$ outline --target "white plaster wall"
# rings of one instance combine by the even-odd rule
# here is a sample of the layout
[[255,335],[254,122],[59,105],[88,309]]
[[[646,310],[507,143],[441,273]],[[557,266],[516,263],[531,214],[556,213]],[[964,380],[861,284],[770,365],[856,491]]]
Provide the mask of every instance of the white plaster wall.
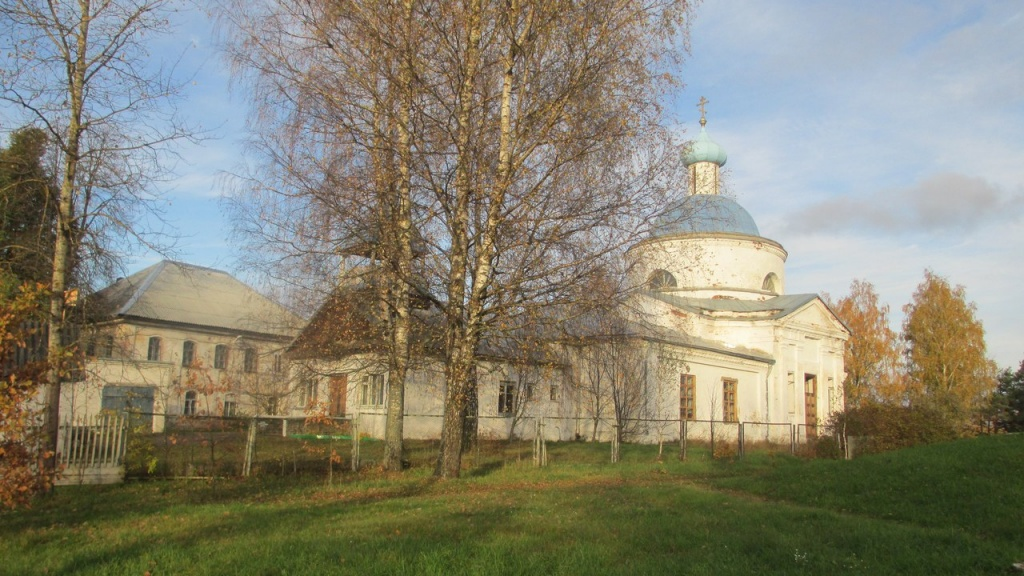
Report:
[[[785,293],[785,262],[787,255],[780,245],[767,239],[725,234],[693,234],[657,240],[649,240],[631,249],[631,257],[636,258],[632,281],[638,284],[645,283],[654,270],[663,269],[673,274],[679,291],[705,291],[709,294],[688,294],[703,297],[711,295],[725,294],[742,299],[758,299]],[[777,279],[775,292],[761,290],[767,274],[774,274]]]
[[[103,387],[108,386],[131,386],[154,388],[153,431],[161,432],[167,423],[163,414],[173,416],[183,414],[184,394],[179,384],[187,381],[189,370],[181,365],[182,348],[186,339],[195,343],[195,357],[204,367],[199,382],[208,377],[213,392],[197,396],[197,414],[218,414],[222,409],[230,381],[236,382],[234,396],[240,413],[252,413],[253,409],[244,391],[245,378],[261,378],[263,387],[287,387],[286,364],[281,360],[281,372],[274,372],[274,356],[282,354],[284,344],[277,342],[249,337],[241,341],[231,335],[148,325],[118,324],[104,329],[114,335],[113,358],[88,358],[85,367],[85,381],[66,383],[61,388],[60,421],[93,417],[101,412]],[[243,355],[239,346],[243,343],[256,349],[258,355],[257,376],[243,374]],[[213,369],[214,349],[217,344],[229,345],[228,366],[225,370]],[[153,336],[161,337],[161,354],[159,362],[147,360],[149,338]]]

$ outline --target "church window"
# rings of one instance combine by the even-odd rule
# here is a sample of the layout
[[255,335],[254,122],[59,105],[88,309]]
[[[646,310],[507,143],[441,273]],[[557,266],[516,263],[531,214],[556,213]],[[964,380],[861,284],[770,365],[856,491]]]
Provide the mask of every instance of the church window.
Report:
[[723,421],[730,422],[737,422],[737,380],[725,378],[723,381],[723,393],[722,397],[723,401],[722,411],[723,417]]
[[662,269],[653,271],[648,280],[648,284],[651,289],[675,288],[677,284],[675,277],[669,272]]
[[550,385],[550,393],[549,397],[550,401],[559,401],[559,385]]
[[764,279],[762,286],[762,290],[774,293],[778,293],[778,276],[774,273],[769,273]]
[[690,374],[682,374],[680,378],[680,418],[687,420],[695,420],[696,410],[695,385],[695,376]]

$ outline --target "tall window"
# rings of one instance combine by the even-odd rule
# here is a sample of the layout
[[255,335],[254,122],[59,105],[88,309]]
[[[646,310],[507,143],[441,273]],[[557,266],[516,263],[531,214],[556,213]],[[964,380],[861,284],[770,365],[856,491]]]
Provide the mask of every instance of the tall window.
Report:
[[255,348],[246,348],[244,354],[244,365],[243,363],[244,372],[249,373],[255,373],[257,370],[257,354]]
[[371,406],[376,407],[383,406],[384,402],[384,379],[382,374],[371,374],[363,377],[360,390],[360,404],[364,406]]
[[226,369],[228,360],[228,346],[221,344],[215,346],[214,361],[214,369]]
[[108,334],[100,337],[99,351],[98,352],[99,356],[105,358],[113,358],[114,340],[114,336]]
[[149,338],[148,345],[147,360],[152,361],[160,361],[161,345],[161,339],[155,336]]
[[559,401],[559,385],[551,385],[550,390],[549,397],[550,401]]
[[498,415],[512,415],[514,408],[515,384],[514,382],[501,382],[499,387],[498,406]]
[[232,393],[230,393],[225,396],[223,407],[223,415],[227,417],[236,416],[237,414],[237,401],[235,395]]
[[192,416],[196,414],[197,394],[195,391],[187,391],[185,394],[184,401],[183,414],[187,416]]
[[733,379],[723,379],[723,420],[727,422],[734,422],[738,421],[737,416],[737,381]]
[[273,360],[273,370],[275,374],[280,374],[283,370],[283,364],[281,355],[277,354],[279,355],[274,355]]
[[183,367],[190,367],[195,359],[195,343],[192,341],[185,341],[183,345],[181,361]]
[[303,408],[311,406],[317,401],[318,391],[318,382],[316,378],[308,375],[302,377],[300,384],[300,402]]
[[687,420],[695,420],[696,410],[695,385],[695,376],[690,374],[682,374],[680,378],[680,418]]

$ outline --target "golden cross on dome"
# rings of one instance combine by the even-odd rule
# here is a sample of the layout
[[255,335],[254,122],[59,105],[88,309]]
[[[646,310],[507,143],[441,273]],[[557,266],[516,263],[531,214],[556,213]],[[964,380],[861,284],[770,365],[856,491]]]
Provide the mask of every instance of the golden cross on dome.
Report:
[[701,96],[700,100],[697,105],[701,112],[700,124],[703,128],[706,124],[705,107],[709,102],[704,96]]

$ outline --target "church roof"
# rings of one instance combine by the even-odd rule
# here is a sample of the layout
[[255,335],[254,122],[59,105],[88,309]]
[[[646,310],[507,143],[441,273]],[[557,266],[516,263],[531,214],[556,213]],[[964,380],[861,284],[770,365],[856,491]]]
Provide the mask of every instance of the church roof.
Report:
[[698,298],[682,296],[656,291],[648,291],[647,295],[677,308],[699,315],[732,319],[771,320],[787,317],[819,297],[815,294],[805,294],[783,295],[764,300],[742,300],[727,298]]
[[759,237],[760,233],[751,215],[733,199],[722,195],[694,194],[686,197],[672,205],[656,218],[650,235],[656,238],[684,234],[717,233],[728,233]]
[[94,297],[109,316],[179,324],[205,328],[274,336],[293,336],[302,320],[282,306],[262,295],[224,271],[170,261],[163,261],[122,279],[96,293]]

